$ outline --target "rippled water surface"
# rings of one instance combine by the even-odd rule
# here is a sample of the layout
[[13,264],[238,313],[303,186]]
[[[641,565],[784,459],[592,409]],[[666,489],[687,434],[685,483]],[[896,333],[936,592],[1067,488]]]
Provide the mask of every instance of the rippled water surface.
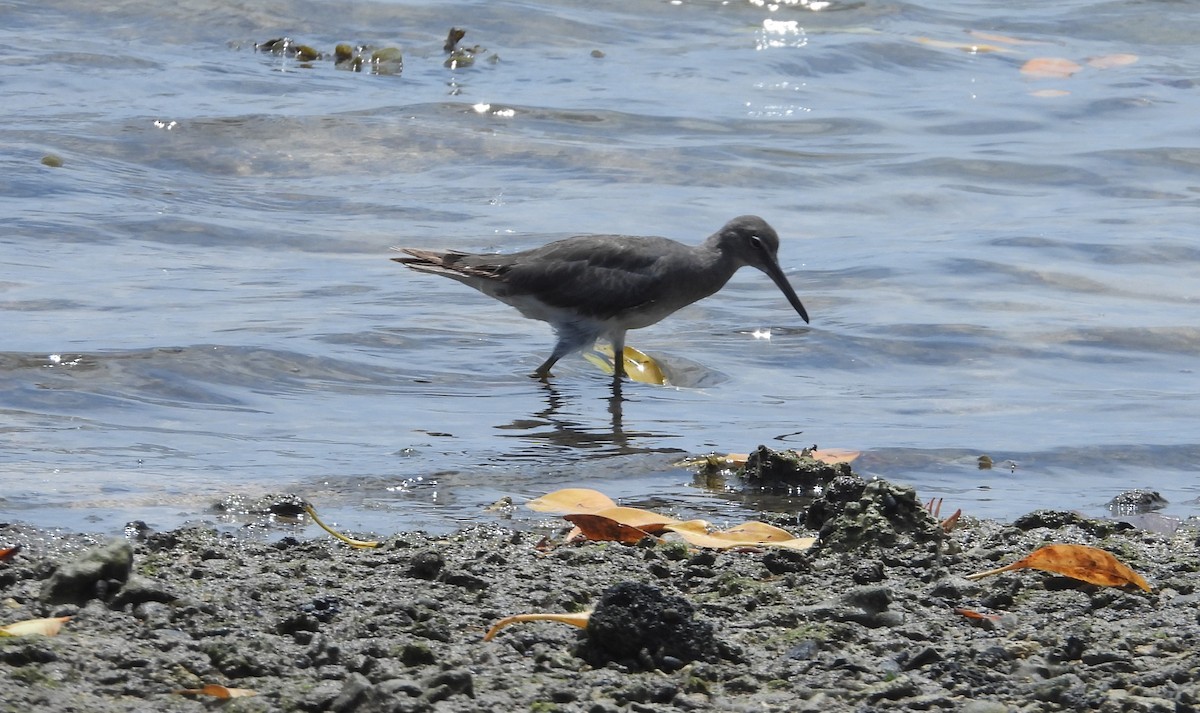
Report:
[[[0,518],[111,532],[138,518],[157,528],[214,517],[213,502],[280,492],[300,493],[345,528],[442,530],[494,516],[482,508],[506,494],[518,500],[563,486],[593,486],[623,500],[721,521],[748,516],[762,503],[702,488],[672,462],[688,454],[816,445],[863,450],[855,469],[908,483],[970,514],[1009,518],[1041,506],[1104,514],[1106,500],[1130,486],[1160,490],[1172,516],[1198,515],[1199,399],[1200,149],[1200,18],[1188,4],[1071,1],[1015,8],[1009,3],[519,2],[179,3],[11,2],[0,10],[0,377]],[[630,337],[630,343],[659,358],[684,386],[613,385],[579,355],[563,360],[549,386],[528,377],[553,345],[550,329],[451,280],[409,272],[387,258],[393,244],[508,252],[579,233],[656,234],[696,243],[736,214],[761,214],[782,234],[781,263],[814,320],[806,327],[765,275],[746,269],[720,293]],[[386,76],[254,51],[254,43],[285,36],[328,53],[340,42],[402,49],[403,72]],[[442,43],[452,25],[481,47],[472,66],[447,68]],[[1059,57],[1078,65],[1068,77],[1031,75],[1027,61]]]

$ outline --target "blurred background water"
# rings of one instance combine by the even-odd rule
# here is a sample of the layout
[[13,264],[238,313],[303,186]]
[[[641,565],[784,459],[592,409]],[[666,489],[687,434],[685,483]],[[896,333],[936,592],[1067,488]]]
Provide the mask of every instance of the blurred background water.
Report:
[[[627,502],[725,522],[752,515],[763,502],[701,487],[675,463],[682,455],[815,445],[862,450],[856,470],[906,483],[971,515],[1011,518],[1041,506],[1104,515],[1107,499],[1132,486],[1161,491],[1173,516],[1196,516],[1200,258],[1199,16],[1188,3],[1072,1],[1034,5],[995,2],[560,1],[171,3],[17,0],[0,8],[0,518],[108,532],[138,518],[157,528],[213,518],[216,501],[297,492],[349,530],[443,530],[499,516],[483,509],[506,494],[518,501],[564,486],[594,487]],[[766,276],[746,269],[721,293],[629,338],[683,377],[679,388],[627,383],[616,401],[609,379],[578,355],[562,361],[550,386],[528,377],[553,345],[549,328],[452,281],[408,272],[388,259],[393,244],[508,252],[579,233],[655,234],[695,243],[739,213],[762,214],[782,235],[781,263],[814,319],[805,327]],[[255,50],[255,44],[282,36],[330,54],[338,42],[402,50],[403,70],[386,75]],[[461,46],[478,48],[473,65],[447,67],[443,43],[451,26],[467,29]],[[1069,76],[1045,77],[1028,71],[1039,57],[1070,60]]]

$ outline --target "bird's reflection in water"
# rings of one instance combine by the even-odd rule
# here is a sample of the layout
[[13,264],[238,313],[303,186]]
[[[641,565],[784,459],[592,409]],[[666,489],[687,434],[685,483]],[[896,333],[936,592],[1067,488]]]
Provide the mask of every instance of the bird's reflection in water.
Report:
[[[515,420],[498,428],[520,432],[510,435],[523,440],[537,442],[564,450],[577,451],[600,451],[607,455],[620,455],[665,452],[675,453],[678,449],[638,446],[639,442],[657,442],[670,435],[641,431],[626,431],[624,424],[624,406],[628,401],[622,390],[632,386],[615,377],[605,398],[607,402],[608,423],[601,427],[599,421],[601,410],[573,390],[565,393],[549,381],[536,382],[543,391],[546,406],[529,417]],[[595,413],[597,420],[586,420],[576,414]]]

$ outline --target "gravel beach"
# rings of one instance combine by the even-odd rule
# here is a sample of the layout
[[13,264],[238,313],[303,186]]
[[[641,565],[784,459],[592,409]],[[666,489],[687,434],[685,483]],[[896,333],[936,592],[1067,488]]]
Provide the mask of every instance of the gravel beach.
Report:
[[[0,525],[0,546],[22,548],[0,567],[5,624],[30,618],[72,616],[59,633],[0,639],[5,711],[393,711],[858,711],[881,710],[1026,711],[1193,711],[1200,705],[1199,534],[1194,520],[1164,534],[1062,512],[1037,511],[1008,524],[965,517],[947,534],[910,490],[877,480],[815,503],[805,519],[773,517],[772,524],[821,536],[813,550],[699,550],[675,543],[537,545],[547,533],[484,525],[445,536],[405,533],[386,537],[377,549],[352,549],[331,538],[269,540],[200,526],[114,538],[41,530],[17,523]],[[1085,544],[1106,550],[1148,580],[1153,590],[1099,586],[1030,568],[970,581],[964,576],[1005,565],[1051,543]],[[513,624],[485,643],[484,632],[505,616],[533,612],[568,613],[597,609],[587,630],[549,621]],[[226,700],[184,692],[211,684],[255,692]]]

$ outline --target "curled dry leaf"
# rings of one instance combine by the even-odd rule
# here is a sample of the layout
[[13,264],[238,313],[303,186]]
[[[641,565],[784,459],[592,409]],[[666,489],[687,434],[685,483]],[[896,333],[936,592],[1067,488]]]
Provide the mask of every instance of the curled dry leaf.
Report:
[[317,515],[314,508],[311,504],[305,503],[304,510],[313,521],[315,523],[331,535],[353,548],[375,548],[380,546],[379,541],[367,541],[354,539],[340,533],[324,523]]
[[1067,78],[1081,70],[1082,66],[1070,60],[1063,58],[1044,57],[1031,59],[1022,65],[1020,72],[1033,78],[1043,79],[1060,79]]
[[506,617],[495,623],[485,634],[483,640],[488,641],[495,637],[500,630],[512,624],[534,621],[549,621],[567,624],[581,628],[586,628],[592,612],[586,611],[572,614],[535,613],[516,615]]
[[563,514],[586,513],[616,507],[616,503],[610,498],[602,493],[591,489],[577,488],[568,488],[559,490],[526,502],[526,507],[537,512],[559,513]]
[[0,561],[6,561],[12,559],[15,555],[19,553],[21,549],[21,545],[16,545],[12,547],[0,549]]
[[0,628],[0,636],[26,636],[33,635],[56,636],[63,625],[73,617],[64,616],[62,617],[31,619],[13,623]]
[[203,695],[221,699],[227,699],[254,696],[257,696],[257,691],[251,689],[233,688],[226,687],[218,684],[207,684],[202,687],[197,689],[181,689],[173,691],[173,693],[183,695]]
[[972,580],[1008,571],[1031,568],[1062,575],[1096,585],[1118,587],[1134,584],[1148,593],[1152,590],[1146,580],[1107,551],[1083,545],[1055,544],[1040,548],[1022,559],[1003,567],[970,575],[965,578]]

